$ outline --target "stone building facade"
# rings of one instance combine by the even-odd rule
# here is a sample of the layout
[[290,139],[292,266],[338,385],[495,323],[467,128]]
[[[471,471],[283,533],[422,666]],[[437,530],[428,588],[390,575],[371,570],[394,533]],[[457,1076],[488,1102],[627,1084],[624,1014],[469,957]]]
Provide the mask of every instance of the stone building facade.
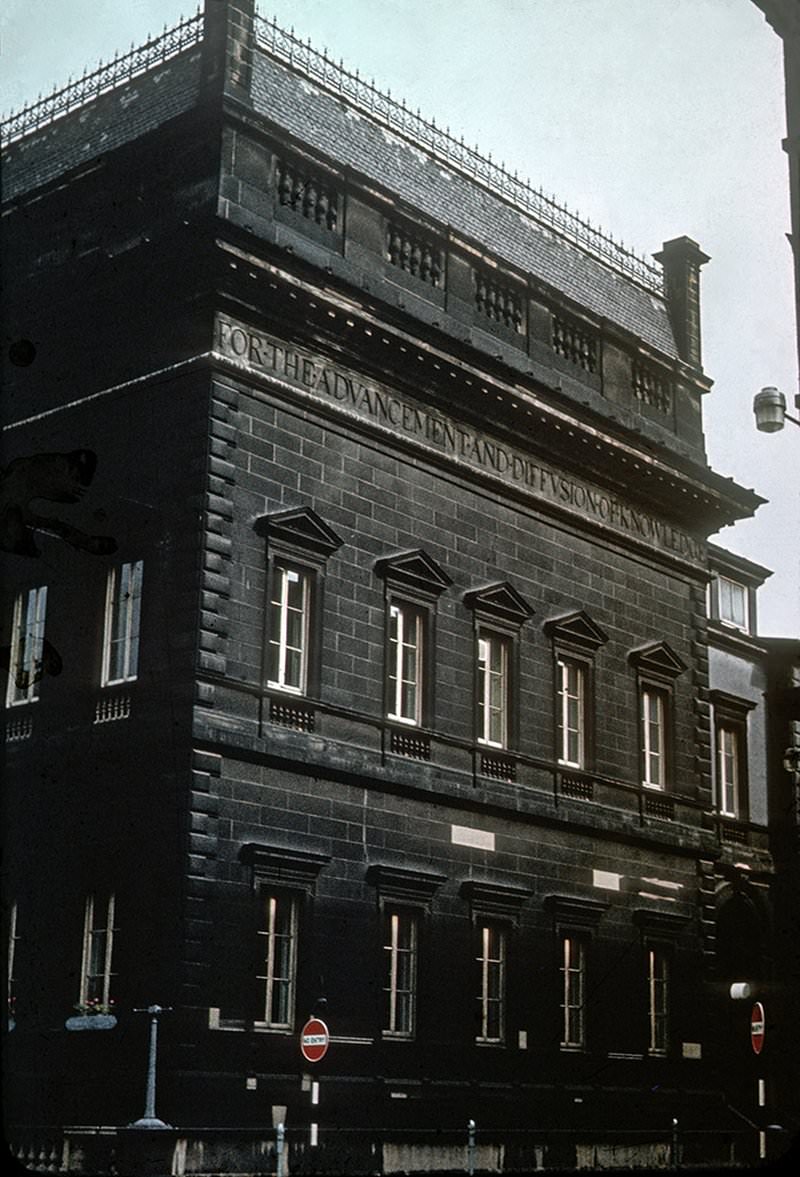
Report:
[[[186,1173],[272,1171],[276,1123],[285,1123],[291,1171],[374,1172],[461,1166],[473,1119],[477,1168],[747,1158],[757,1146],[758,1108],[732,1107],[717,929],[720,870],[729,848],[715,798],[707,609],[708,535],[755,510],[761,499],[708,469],[703,446],[699,274],[706,257],[688,237],[666,242],[654,266],[632,256],[476,153],[253,12],[252,0],[207,1],[206,10],[88,84],[24,112],[5,128],[6,263],[13,278],[5,429],[8,685],[6,694],[10,1025],[6,1074],[7,1134],[22,1157],[64,1167]],[[764,805],[736,817],[736,861],[758,876],[760,911],[768,912],[771,867]],[[147,1007],[160,1004],[156,1110],[170,1129],[136,1127],[148,1052]],[[311,1014],[327,1023],[331,1044],[320,1063],[303,1061],[299,1031]]]

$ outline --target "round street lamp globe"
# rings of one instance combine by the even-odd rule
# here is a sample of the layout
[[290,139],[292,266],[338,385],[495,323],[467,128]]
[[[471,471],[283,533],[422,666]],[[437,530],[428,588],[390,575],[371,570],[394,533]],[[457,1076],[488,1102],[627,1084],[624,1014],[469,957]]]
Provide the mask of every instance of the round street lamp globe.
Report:
[[763,388],[754,398],[753,409],[756,420],[756,426],[758,430],[769,433],[783,429],[786,412],[786,402],[784,394],[776,388],[771,386]]

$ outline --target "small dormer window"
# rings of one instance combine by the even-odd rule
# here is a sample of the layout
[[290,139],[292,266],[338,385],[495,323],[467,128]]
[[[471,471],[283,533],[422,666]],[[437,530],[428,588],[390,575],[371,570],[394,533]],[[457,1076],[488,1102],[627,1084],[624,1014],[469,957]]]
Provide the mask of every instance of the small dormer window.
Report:
[[722,575],[718,579],[719,603],[719,621],[724,622],[748,633],[749,627],[748,592],[746,586]]

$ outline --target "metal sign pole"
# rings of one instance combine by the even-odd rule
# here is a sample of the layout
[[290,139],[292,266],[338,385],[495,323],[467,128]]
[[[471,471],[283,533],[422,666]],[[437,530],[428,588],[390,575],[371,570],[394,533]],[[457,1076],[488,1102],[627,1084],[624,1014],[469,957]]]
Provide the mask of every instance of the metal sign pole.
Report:
[[148,1007],[134,1009],[134,1012],[146,1012],[151,1014],[146,1085],[146,1095],[144,1115],[130,1127],[153,1129],[163,1129],[171,1127],[156,1116],[155,1110],[158,1018],[161,1013],[169,1011],[173,1007],[163,1007],[155,1004]]
[[469,1177],[473,1177],[475,1170],[476,1132],[476,1123],[473,1119],[469,1119],[467,1127],[468,1132],[467,1145],[467,1170]]

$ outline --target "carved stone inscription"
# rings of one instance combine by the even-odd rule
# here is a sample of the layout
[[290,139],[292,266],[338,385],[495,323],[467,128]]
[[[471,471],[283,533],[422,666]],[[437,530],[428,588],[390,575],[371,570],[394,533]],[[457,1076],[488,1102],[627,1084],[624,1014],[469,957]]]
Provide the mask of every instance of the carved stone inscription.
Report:
[[621,533],[698,563],[703,561],[703,546],[687,533],[628,504],[600,488],[567,475],[505,443],[494,440],[436,410],[412,404],[389,389],[375,383],[366,384],[358,374],[300,348],[286,347],[286,343],[218,314],[216,322],[215,353],[252,372],[275,377],[321,401],[338,403],[341,409],[408,437],[481,471],[526,489],[534,496]]

